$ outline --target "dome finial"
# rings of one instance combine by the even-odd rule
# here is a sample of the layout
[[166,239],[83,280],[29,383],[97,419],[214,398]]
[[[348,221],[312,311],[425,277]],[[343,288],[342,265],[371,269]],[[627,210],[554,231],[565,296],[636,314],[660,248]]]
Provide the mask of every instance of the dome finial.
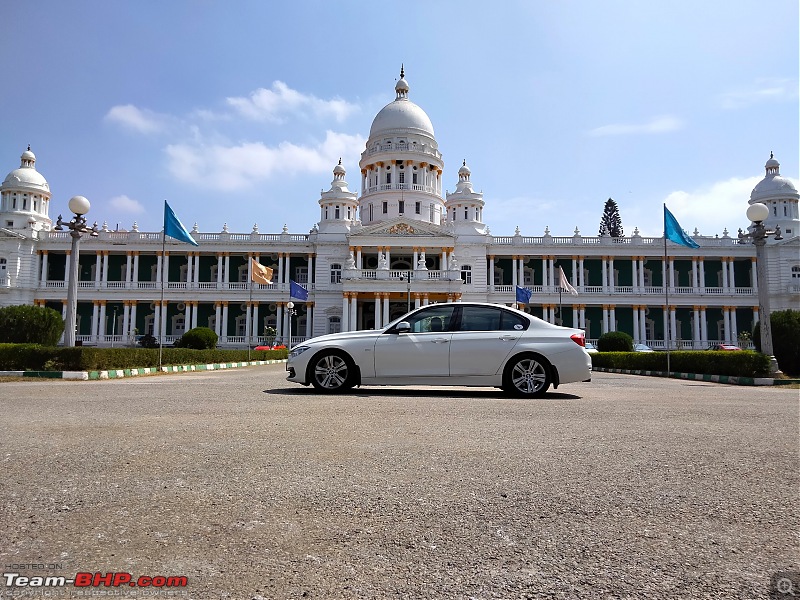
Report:
[[28,144],[27,149],[27,151],[31,151],[31,146],[32,145]]
[[405,64],[401,63],[401,68],[400,77],[403,78],[404,78],[404,65]]
[[338,163],[340,166],[342,163],[342,159],[340,156]]
[[[770,155],[770,159],[773,159],[774,157],[773,151],[771,151]],[[29,148],[30,150],[30,147]]]

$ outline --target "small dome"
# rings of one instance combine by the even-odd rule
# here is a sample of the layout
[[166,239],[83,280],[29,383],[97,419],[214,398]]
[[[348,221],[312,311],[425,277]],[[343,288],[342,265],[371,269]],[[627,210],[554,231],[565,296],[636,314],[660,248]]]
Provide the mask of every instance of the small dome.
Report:
[[464,160],[462,165],[458,172],[459,175],[470,175],[471,173],[470,169],[469,168],[466,164],[465,160]]
[[798,193],[793,183],[788,179],[781,176],[779,170],[780,165],[771,152],[770,158],[765,165],[766,175],[754,188],[751,193],[750,198],[751,203],[764,199],[777,197],[798,198]]
[[340,157],[339,162],[336,166],[335,166],[333,171],[334,175],[345,175],[346,171],[344,167],[341,165],[342,161]]
[[30,146],[28,146],[28,148],[21,156],[22,161],[26,161],[26,160],[35,162],[36,158],[33,152],[30,150]]

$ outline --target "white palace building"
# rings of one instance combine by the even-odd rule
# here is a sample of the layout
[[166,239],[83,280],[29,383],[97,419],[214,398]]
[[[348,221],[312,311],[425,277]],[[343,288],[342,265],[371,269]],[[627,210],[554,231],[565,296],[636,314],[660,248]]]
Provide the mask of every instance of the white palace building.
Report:
[[[275,327],[280,342],[295,344],[306,338],[332,332],[378,328],[413,307],[435,302],[480,301],[513,305],[517,284],[532,289],[532,299],[523,309],[548,321],[585,329],[590,340],[617,329],[654,348],[665,348],[665,330],[672,347],[702,349],[719,342],[736,342],[740,332],[750,331],[759,318],[754,245],[740,243],[736,235],[692,236],[700,247],[692,249],[669,242],[666,262],[663,238],[641,237],[636,230],[628,237],[551,236],[492,235],[484,223],[484,195],[475,191],[466,162],[459,170],[454,192],[443,194],[443,159],[429,116],[409,99],[409,86],[402,73],[395,86],[396,98],[377,113],[359,163],[361,196],[349,190],[344,166],[335,165],[330,189],[319,197],[320,219],[307,234],[244,232],[191,232],[199,247],[169,239],[162,256],[162,232],[112,231],[104,225],[98,237],[84,236],[80,246],[76,339],[87,345],[131,344],[135,334],[152,333],[168,344],[192,327],[207,326],[218,332],[221,347],[244,347],[262,342],[265,326]],[[70,231],[54,231],[50,187],[35,166],[35,155],[28,149],[0,186],[0,305],[35,304],[66,312]],[[778,161],[770,157],[763,180],[753,189],[749,201],[769,206],[768,228],[780,225],[785,239],[769,240],[766,250],[771,310],[797,308],[800,303],[800,223],[797,188],[780,174]],[[275,270],[272,285],[250,284],[250,257]],[[308,288],[309,298],[288,309],[290,279]],[[557,274],[560,266],[579,295],[559,295]]]

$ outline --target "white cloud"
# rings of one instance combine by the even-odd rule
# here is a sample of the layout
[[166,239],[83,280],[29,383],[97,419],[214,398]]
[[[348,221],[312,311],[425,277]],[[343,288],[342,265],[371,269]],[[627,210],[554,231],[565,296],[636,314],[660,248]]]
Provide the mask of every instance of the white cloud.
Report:
[[641,124],[612,124],[599,127],[589,131],[589,135],[594,136],[623,135],[656,134],[671,132],[683,128],[683,121],[675,116],[666,115],[653,118],[648,122]]
[[[362,136],[355,136],[327,131],[324,141],[314,146],[304,146],[284,141],[274,148],[261,143],[244,143],[234,146],[218,144],[193,144],[185,143],[169,145],[165,150],[170,171],[177,179],[197,185],[222,190],[232,190],[248,188],[277,174],[283,176],[301,173],[330,173],[340,157],[349,157],[350,172],[358,173],[357,162],[360,152],[366,141]],[[350,180],[360,181],[360,177],[351,175]]]
[[241,115],[251,120],[280,122],[286,114],[302,115],[309,114],[319,118],[333,118],[338,122],[342,122],[353,113],[359,111],[359,107],[340,98],[325,100],[292,89],[280,81],[275,81],[270,89],[260,88],[254,91],[247,97],[230,97],[226,99],[227,103]]
[[150,134],[162,132],[166,128],[169,118],[146,109],[140,109],[133,105],[129,104],[127,105],[118,105],[111,108],[105,116],[105,120],[118,124],[130,130],[144,134]]
[[120,195],[114,197],[109,200],[109,205],[115,212],[119,212],[133,214],[141,214],[145,212],[144,206],[138,201],[131,198],[126,195]]
[[744,108],[764,102],[779,102],[796,100],[798,96],[798,81],[791,79],[760,79],[748,88],[727,92],[720,95],[720,104],[722,108],[734,110]]

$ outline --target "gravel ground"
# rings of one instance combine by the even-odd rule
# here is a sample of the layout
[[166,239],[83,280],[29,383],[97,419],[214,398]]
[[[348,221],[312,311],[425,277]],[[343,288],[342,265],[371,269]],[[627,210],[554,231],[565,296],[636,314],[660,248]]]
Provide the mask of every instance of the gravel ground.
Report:
[[[161,597],[255,599],[470,598],[767,598],[773,573],[800,570],[800,526],[797,389],[756,388],[596,373],[592,383],[566,385],[539,401],[508,399],[493,389],[365,388],[347,396],[326,397],[286,382],[282,364],[227,371],[92,382],[24,381],[0,384],[2,483],[0,490],[0,557],[5,573],[70,576],[77,572],[129,572],[135,575],[187,576],[186,588],[64,588],[50,591],[55,598],[103,593],[126,597]],[[0,597],[42,594],[43,589],[2,587]]]

